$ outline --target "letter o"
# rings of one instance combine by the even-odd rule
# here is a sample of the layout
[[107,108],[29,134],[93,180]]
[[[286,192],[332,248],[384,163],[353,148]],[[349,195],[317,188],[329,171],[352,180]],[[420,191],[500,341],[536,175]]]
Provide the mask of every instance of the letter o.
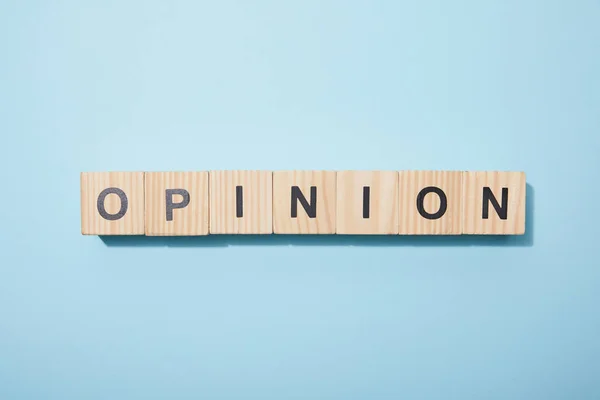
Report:
[[[123,217],[126,213],[128,209],[128,200],[126,195],[124,191],[118,188],[112,187],[103,190],[99,195],[97,201],[97,209],[102,218],[111,221],[117,220]],[[119,211],[115,214],[111,214],[106,211],[104,203],[105,203],[105,198],[110,194],[116,194],[120,198],[121,206]]]
[[[443,190],[437,187],[431,186],[423,189],[419,192],[417,198],[416,203],[417,209],[420,215],[426,219],[433,220],[441,218],[445,213],[447,209],[447,198]],[[434,193],[438,195],[440,199],[440,206],[438,211],[432,214],[427,212],[424,208],[424,202],[425,196],[430,193]]]

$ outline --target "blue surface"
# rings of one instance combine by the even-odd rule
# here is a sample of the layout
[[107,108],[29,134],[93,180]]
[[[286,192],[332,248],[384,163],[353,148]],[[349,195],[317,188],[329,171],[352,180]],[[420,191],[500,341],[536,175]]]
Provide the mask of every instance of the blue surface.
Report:
[[[0,399],[596,399],[600,397],[600,274],[597,207],[600,140],[600,7],[597,1],[431,1],[159,2],[137,1],[91,2],[1,2],[0,6],[0,133],[2,137],[0,216]],[[528,175],[529,234],[522,238],[391,238],[316,237],[103,238],[80,236],[79,172],[113,170],[197,170],[238,169],[415,169],[524,170]]]

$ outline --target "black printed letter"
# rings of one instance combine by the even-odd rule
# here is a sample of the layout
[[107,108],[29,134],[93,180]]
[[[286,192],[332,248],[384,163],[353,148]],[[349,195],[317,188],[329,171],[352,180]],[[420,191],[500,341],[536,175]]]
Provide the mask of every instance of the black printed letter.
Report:
[[[128,200],[126,195],[121,189],[113,187],[105,189],[99,194],[97,201],[97,209],[102,218],[112,221],[117,220],[123,217],[127,211],[128,207]],[[108,194],[116,194],[120,198],[121,206],[119,211],[115,214],[109,214],[106,210],[104,205],[105,199]]]
[[[190,200],[190,195],[188,191],[184,189],[166,189],[166,221],[173,221],[173,210],[183,208],[189,204]],[[173,195],[180,195],[183,197],[182,201],[178,203],[173,203]]]
[[242,218],[243,216],[243,187],[241,186],[236,186],[236,217],[238,218]]
[[370,215],[370,187],[364,185],[363,190],[363,217],[364,219],[368,219]]
[[489,187],[483,187],[483,200],[482,219],[489,219],[489,205],[491,202],[493,206],[500,219],[505,220],[507,219],[508,207],[508,188],[502,188],[502,206],[499,205],[497,200]]
[[297,206],[299,201],[309,217],[310,218],[316,218],[317,194],[317,186],[310,186],[310,203],[308,203],[305,197],[298,186],[291,186],[291,218],[297,218]]
[[[444,191],[437,187],[431,186],[423,189],[419,192],[416,201],[417,210],[421,216],[427,219],[433,220],[441,218],[445,213],[447,209],[447,198]],[[438,211],[432,214],[427,212],[424,208],[424,202],[425,196],[430,193],[434,193],[437,194],[440,200],[440,205]]]

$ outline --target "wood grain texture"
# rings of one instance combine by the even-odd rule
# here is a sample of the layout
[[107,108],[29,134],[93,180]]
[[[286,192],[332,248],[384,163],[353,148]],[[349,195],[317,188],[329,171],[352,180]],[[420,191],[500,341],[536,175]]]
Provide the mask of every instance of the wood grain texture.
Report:
[[[399,171],[399,233],[414,235],[458,235],[462,233],[462,172],[458,171]],[[422,202],[422,213],[436,219],[429,219],[421,215],[418,209],[418,203],[419,193],[423,190],[431,187],[441,189],[446,199],[445,213],[442,208],[441,194],[430,192],[424,195]],[[441,216],[437,218],[436,212]]]
[[[271,234],[273,231],[272,227],[273,213],[272,199],[273,195],[272,186],[272,171],[255,171],[240,170],[236,171],[210,171],[210,234]],[[243,217],[237,217],[236,196],[236,186],[241,186],[243,190]]]
[[[524,172],[506,172],[487,171],[483,172],[465,172],[463,180],[463,234],[515,234],[519,235],[525,233],[526,189],[526,177]],[[484,197],[483,193],[485,187],[489,187],[499,205],[502,205],[502,191],[505,187],[508,191],[508,195],[506,219],[501,219],[492,204],[488,204],[488,219],[483,218]]]
[[[81,194],[81,230],[83,235],[144,235],[144,172],[84,172],[80,174]],[[102,217],[97,209],[98,198],[102,191],[109,188],[117,188],[123,191],[127,198],[127,210],[121,218],[114,220],[109,220]],[[104,198],[104,208],[107,214],[118,214],[122,206],[121,200],[117,194],[111,193]]]
[[[337,171],[337,192],[336,233],[341,234],[398,234],[398,172],[394,171]],[[369,217],[364,219],[363,206],[364,187],[370,187],[370,198]]]
[[[279,234],[334,234],[336,222],[336,171],[274,171],[273,176],[273,217],[274,233]],[[311,187],[315,187],[316,199],[316,216],[312,219],[299,202],[295,200],[297,211],[297,215],[294,219],[291,214],[292,204],[292,186],[297,186],[309,204],[311,197]]]
[[[209,229],[209,178],[207,170],[202,172],[146,172],[145,177],[145,233],[149,236],[197,236],[208,235]],[[171,208],[170,221],[167,217],[167,189],[184,189],[189,195],[189,202],[184,208]],[[170,202],[174,204],[184,202],[184,197],[180,194],[169,193]]]

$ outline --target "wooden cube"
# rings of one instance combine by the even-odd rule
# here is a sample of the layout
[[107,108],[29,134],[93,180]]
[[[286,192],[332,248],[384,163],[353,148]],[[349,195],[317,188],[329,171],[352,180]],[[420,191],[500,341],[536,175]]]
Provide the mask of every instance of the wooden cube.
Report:
[[193,236],[208,235],[209,223],[208,171],[202,172],[146,172],[145,177],[145,216],[146,220],[145,231],[147,236]]
[[273,211],[272,202],[272,171],[238,171],[210,171],[210,234],[272,234]]
[[144,235],[144,172],[85,172],[80,175],[81,189],[81,229],[83,235]]
[[398,234],[398,172],[394,171],[338,171],[337,176],[337,192],[336,233],[341,234]]
[[526,185],[525,173],[521,172],[465,172],[463,180],[463,234],[496,234],[500,235],[525,233]]
[[399,233],[413,235],[458,235],[462,233],[462,172],[458,171],[399,171]]
[[273,215],[274,233],[279,234],[334,234],[336,222],[336,172],[332,171],[275,171],[273,175]]

